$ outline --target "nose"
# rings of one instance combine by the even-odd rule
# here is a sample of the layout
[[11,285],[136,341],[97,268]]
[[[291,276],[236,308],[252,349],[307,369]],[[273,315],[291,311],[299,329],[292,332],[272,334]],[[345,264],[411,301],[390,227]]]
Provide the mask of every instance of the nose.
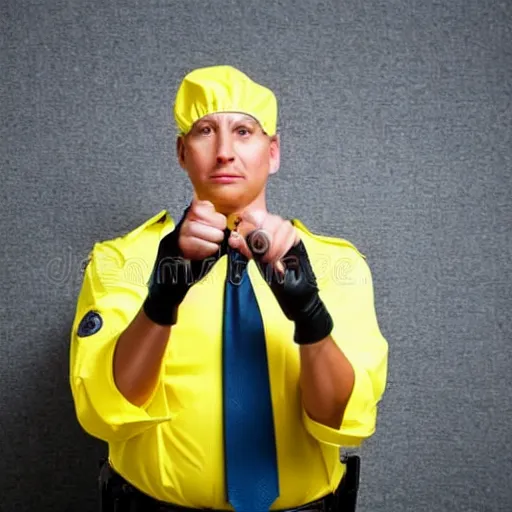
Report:
[[217,154],[217,163],[220,165],[224,165],[233,162],[235,158],[234,153],[233,144],[230,135],[228,134],[219,133],[218,137]]

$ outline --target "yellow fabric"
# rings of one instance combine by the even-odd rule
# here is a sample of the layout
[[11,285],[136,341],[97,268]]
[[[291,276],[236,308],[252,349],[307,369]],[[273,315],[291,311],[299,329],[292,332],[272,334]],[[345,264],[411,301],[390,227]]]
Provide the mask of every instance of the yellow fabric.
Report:
[[273,92],[267,88],[255,82],[242,72],[231,66],[213,66],[194,70],[186,75],[177,92],[174,109],[175,120],[181,133],[186,134],[197,120],[209,114],[220,112],[239,112],[247,114],[255,118],[260,124],[265,132],[271,136],[275,135],[277,122],[277,101]]
[[[90,256],[78,302],[71,340],[70,380],[78,421],[88,433],[109,443],[109,457],[114,468],[143,492],[162,500],[188,507],[230,509],[224,497],[224,484],[221,365],[223,291],[227,265],[226,256],[222,257],[203,280],[192,287],[180,308],[178,323],[172,330],[159,381],[152,397],[144,407],[137,407],[128,402],[116,388],[112,374],[112,357],[117,338],[138,312],[147,293],[146,285],[156,256],[159,240],[174,228],[173,220],[163,211],[124,237],[95,244]],[[273,509],[294,507],[316,499],[335,489],[346,469],[339,461],[339,446],[357,446],[375,430],[378,403],[386,383],[388,346],[378,327],[374,306],[371,273],[363,255],[348,241],[314,235],[299,221],[295,220],[317,276],[321,296],[334,319],[333,337],[355,368],[355,386],[340,429],[326,427],[310,419],[302,407],[298,391],[299,351],[293,340],[293,325],[282,313],[271,291],[251,261],[248,270],[264,320],[275,422],[281,495],[273,505]],[[81,319],[90,309],[99,312],[104,322],[100,331],[88,337],[78,337],[77,330]]]

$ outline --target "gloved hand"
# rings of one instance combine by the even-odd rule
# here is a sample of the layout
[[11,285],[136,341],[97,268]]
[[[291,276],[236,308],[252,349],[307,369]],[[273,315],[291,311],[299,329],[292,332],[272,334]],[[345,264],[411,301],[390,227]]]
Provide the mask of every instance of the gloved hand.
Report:
[[258,239],[257,230],[247,236],[247,243],[253,254],[262,275],[266,280],[286,317],[295,323],[294,341],[300,345],[316,343],[329,335],[333,328],[333,319],[319,296],[316,278],[305,247],[301,240],[289,250],[281,260],[284,267],[284,274],[279,273],[277,269],[269,264],[261,262],[263,255],[261,254],[262,240],[259,238],[259,244],[252,243]]
[[190,288],[207,274],[216,260],[226,252],[228,232],[226,228],[226,217],[216,212],[211,203],[195,200],[187,209],[175,229],[161,240],[157,256],[148,288],[148,295],[144,302],[143,307],[145,314],[154,322],[161,325],[175,325],[178,317],[178,309]]

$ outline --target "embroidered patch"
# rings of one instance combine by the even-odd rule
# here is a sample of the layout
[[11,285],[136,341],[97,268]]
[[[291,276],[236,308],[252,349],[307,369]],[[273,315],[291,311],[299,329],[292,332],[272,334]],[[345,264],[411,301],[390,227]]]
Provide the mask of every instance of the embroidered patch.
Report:
[[98,332],[101,328],[103,324],[102,318],[98,312],[94,311],[89,311],[82,319],[79,325],[77,333],[79,337],[85,337],[90,336]]

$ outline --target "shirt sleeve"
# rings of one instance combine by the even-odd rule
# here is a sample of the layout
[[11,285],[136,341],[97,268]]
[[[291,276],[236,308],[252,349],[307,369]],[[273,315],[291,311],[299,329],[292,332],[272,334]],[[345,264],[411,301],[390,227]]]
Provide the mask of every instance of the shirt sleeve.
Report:
[[71,336],[70,363],[70,382],[77,418],[83,429],[91,435],[107,442],[126,440],[158,424],[169,420],[170,416],[161,382],[157,385],[152,396],[144,406],[135,406],[124,397],[117,388],[113,376],[113,356],[117,340],[139,311],[147,292],[147,283],[151,270],[147,259],[140,257],[130,258],[122,249],[118,240],[95,244],[90,256],[79,295]]
[[388,344],[381,332],[378,324],[374,302],[373,284],[370,268],[362,255],[358,255],[353,258],[343,259],[342,272],[335,272],[328,284],[320,293],[333,318],[334,326],[332,337],[352,365],[355,373],[355,383],[345,411],[341,427],[336,429],[321,424],[311,419],[303,407],[302,413],[305,426],[309,433],[320,442],[342,447],[356,447],[375,432],[376,426],[378,404],[384,392],[387,378]]

